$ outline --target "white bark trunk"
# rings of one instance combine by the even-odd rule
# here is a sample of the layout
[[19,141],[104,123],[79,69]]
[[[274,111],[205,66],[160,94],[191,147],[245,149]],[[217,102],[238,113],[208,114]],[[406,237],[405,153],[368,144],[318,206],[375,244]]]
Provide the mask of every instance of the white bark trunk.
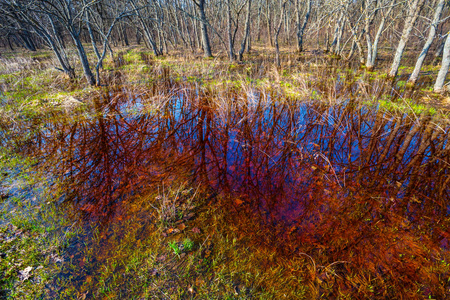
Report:
[[436,34],[436,30],[440,20],[441,15],[445,2],[444,0],[439,0],[438,4],[437,4],[433,20],[431,24],[429,33],[425,44],[418,58],[414,69],[409,79],[409,83],[413,85],[415,84],[417,80],[422,66],[426,56],[432,43],[434,39]]
[[403,53],[409,38],[414,25],[418,17],[420,11],[424,3],[424,0],[414,0],[411,4],[402,34],[401,38],[398,45],[394,58],[389,74],[389,77],[396,77]]
[[231,5],[230,0],[227,0],[227,21],[228,41],[228,54],[229,58],[231,61],[234,60],[234,46],[232,34],[232,28],[231,9]]
[[371,49],[372,47],[372,53],[369,55],[368,53],[367,63],[366,61],[366,66],[368,70],[372,70],[374,68],[378,52],[378,46],[381,36],[382,32],[383,34],[385,24],[388,17],[392,11],[396,0],[392,0],[390,3],[390,6],[388,10],[385,15],[383,15],[376,34]]
[[450,63],[450,31],[447,35],[446,41],[444,46],[442,62],[441,67],[436,80],[434,87],[434,92],[440,93],[444,91],[444,83],[449,69]]

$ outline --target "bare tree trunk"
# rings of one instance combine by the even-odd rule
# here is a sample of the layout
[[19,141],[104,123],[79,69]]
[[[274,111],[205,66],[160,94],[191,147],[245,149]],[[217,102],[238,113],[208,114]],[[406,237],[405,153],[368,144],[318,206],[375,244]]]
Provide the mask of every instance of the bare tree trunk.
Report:
[[257,25],[257,42],[261,41],[260,40],[261,34],[261,28],[260,23],[261,25],[261,18],[262,10],[261,1],[258,8]]
[[[184,45],[187,46],[189,46],[188,45],[185,38],[184,37],[183,28],[180,23],[181,23],[181,19],[176,15],[176,13],[175,9],[171,10],[170,10],[173,20],[175,20],[175,27],[179,37],[183,42]],[[175,36],[175,33],[173,33],[175,41],[175,44],[179,45],[178,44],[178,40]]]
[[385,24],[388,17],[391,13],[393,9],[396,0],[391,0],[390,5],[387,12],[383,15],[373,42],[374,43],[369,46],[369,40],[367,40],[368,48],[367,58],[366,63],[366,68],[368,71],[372,71],[375,65],[376,60],[378,53],[378,46],[380,39],[382,32],[383,34]]
[[34,52],[35,50],[36,52],[36,48],[28,32],[24,31],[26,32],[20,33],[17,35],[19,36],[21,41],[23,41],[23,46],[27,49]]
[[[378,9],[378,7],[374,7],[371,11],[370,9],[372,4],[378,5],[377,4],[370,0],[366,0],[365,4],[364,13],[365,25],[364,32],[366,40],[367,48],[367,57],[366,62],[370,62],[372,59],[372,52],[373,54],[372,43],[370,33],[370,28],[377,13]],[[369,66],[369,71],[371,71],[373,67],[374,66]]]
[[[116,24],[122,17],[123,16],[117,16],[116,18],[111,24],[106,34],[102,33],[103,39],[103,46],[102,53],[98,59],[95,69],[96,71],[96,84],[100,86],[100,68],[103,68],[103,61],[106,55],[107,50],[109,47],[109,39]],[[110,51],[112,52],[111,48]]]
[[363,65],[364,64],[364,60],[362,46],[361,40],[362,32],[359,36],[357,33],[358,29],[358,25],[354,26],[349,18],[346,13],[345,16],[349,25],[352,35],[354,43],[355,44],[358,51],[360,63],[360,65]]
[[298,52],[302,52],[303,50],[303,44],[304,32],[306,28],[310,15],[311,12],[312,0],[306,0],[307,7],[306,10],[305,16],[303,20],[303,22],[300,26],[300,4],[299,0],[297,0],[296,13],[297,11],[297,48]]
[[141,34],[138,28],[136,28],[136,42],[139,46],[141,42]]
[[343,52],[343,47],[341,46],[341,42],[343,35],[346,24],[346,20],[342,19],[344,20],[341,20],[341,25],[339,28],[337,39],[337,45],[336,43],[335,53],[340,56],[341,56],[342,50]]
[[326,30],[325,43],[325,51],[327,54],[330,50],[330,45],[329,41],[330,39],[330,35],[329,31],[330,27]]
[[335,54],[340,55],[341,50],[340,49],[340,43],[343,32],[343,29],[345,25],[344,17],[344,13],[342,10],[338,19],[335,26],[335,30],[332,43],[331,46],[331,52]]
[[247,12],[245,26],[245,31],[244,36],[242,41],[241,46],[239,53],[239,61],[242,61],[243,59],[243,52],[244,54],[246,44],[250,44],[249,36],[250,28],[250,22],[251,4],[252,0],[248,0],[247,7]]
[[159,44],[159,51],[161,54],[166,53],[168,53],[167,38],[166,36],[167,32],[163,27],[164,25],[164,17],[163,13],[162,8],[159,1],[154,1],[152,4],[153,9],[156,14],[156,19],[157,29]]
[[14,49],[11,42],[11,37],[12,36],[8,35],[7,40],[8,40],[8,44],[10,48],[11,51],[14,51]]
[[434,92],[441,93],[444,91],[444,83],[449,69],[450,63],[450,32],[448,32],[443,51],[443,56],[440,70],[437,77],[434,87]]
[[101,56],[97,48],[96,42],[92,28],[91,23],[90,12],[90,8],[89,8],[87,9],[86,10],[86,22],[93,49],[98,59],[100,59]]
[[232,29],[231,8],[231,4],[230,0],[227,0],[227,21],[228,41],[228,54],[229,58],[231,61],[235,59],[234,50],[234,46],[232,34]]
[[201,25],[202,43],[205,57],[212,57],[210,42],[207,29],[207,24],[208,24],[206,16],[204,7],[205,3],[205,0],[198,0],[198,2],[194,0],[194,2],[197,6],[200,14]]
[[273,43],[271,31],[272,31],[271,26],[272,22],[271,17],[271,12],[269,2],[269,0],[266,0],[266,18],[267,32],[271,48],[272,46],[273,48]]
[[400,64],[403,53],[410,36],[412,30],[415,23],[424,4],[424,0],[414,0],[411,4],[405,23],[401,38],[398,45],[394,58],[389,74],[388,73],[389,77],[394,78],[397,74]]
[[350,50],[346,58],[347,62],[348,61],[353,57],[355,50],[357,47],[356,43],[353,39],[352,44]]
[[58,60],[62,69],[63,70],[59,69],[65,73],[70,77],[68,78],[74,79],[75,77],[75,71],[73,67],[71,66],[66,54],[66,52],[60,46],[59,48],[57,44],[48,33],[44,31],[41,35],[45,38],[52,49]]
[[283,22],[283,18],[285,13],[285,8],[287,0],[284,0],[282,4],[281,2],[281,13],[280,17],[279,22],[275,31],[275,36],[274,36],[276,52],[276,63],[278,68],[281,66],[280,55],[278,39],[281,28]]
[[439,0],[439,1],[436,7],[435,12],[432,23],[431,22],[430,29],[426,42],[418,58],[414,69],[408,81],[413,87],[417,80],[423,63],[436,34],[436,30],[440,20],[441,15],[445,2],[444,0]]
[[443,41],[439,41],[439,45],[436,50],[434,54],[433,65],[437,65],[439,59],[442,55],[444,47],[446,40],[444,39],[441,40]]
[[77,49],[79,58],[83,68],[84,74],[87,80],[90,85],[95,85],[96,81],[94,76],[90,68],[89,62],[87,58],[87,56],[81,41],[79,37],[76,33],[71,30],[69,30],[69,31]]
[[196,11],[194,7],[193,10],[194,18],[192,19],[193,29],[194,38],[195,46],[196,49],[200,49],[201,48],[201,44],[199,36],[198,23],[199,23],[198,20],[197,9]]
[[183,21],[185,29],[186,35],[187,35],[189,44],[192,52],[194,53],[195,51],[195,44],[194,46],[195,41],[192,41],[191,32],[189,28],[189,23],[186,19],[185,15],[183,15]]
[[62,68],[62,71],[67,74],[69,78],[74,79],[75,77],[75,72],[74,68],[70,65],[65,52],[64,51],[60,51],[53,41],[49,41],[52,49],[58,60]]
[[156,44],[145,21],[141,14],[139,9],[137,8],[134,0],[131,0],[130,2],[133,8],[136,12],[139,22],[141,25],[146,41],[152,49],[154,53],[155,56],[159,56],[163,54],[158,50],[158,49]]
[[127,33],[127,29],[125,25],[121,25],[120,27],[125,45],[125,46],[129,46],[129,42]]

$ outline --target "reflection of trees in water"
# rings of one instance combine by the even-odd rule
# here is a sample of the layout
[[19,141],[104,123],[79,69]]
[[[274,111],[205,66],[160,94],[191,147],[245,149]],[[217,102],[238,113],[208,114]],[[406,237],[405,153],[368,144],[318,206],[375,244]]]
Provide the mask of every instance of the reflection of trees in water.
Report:
[[[271,104],[259,102],[238,106],[226,113],[219,113],[209,107],[206,99],[188,100],[196,97],[186,92],[161,105],[159,112],[128,114],[122,108],[135,106],[139,99],[118,98],[108,104],[108,110],[99,102],[96,116],[67,125],[55,121],[34,142],[41,145],[44,157],[56,151],[55,168],[65,178],[71,199],[80,203],[80,207],[92,214],[114,213],[115,205],[151,186],[159,185],[166,180],[189,177],[195,184],[200,183],[232,197],[238,197],[260,217],[258,221],[281,229],[277,233],[298,233],[284,236],[289,240],[300,238],[311,245],[326,247],[330,258],[339,259],[356,252],[366,261],[360,264],[386,265],[396,263],[395,252],[409,252],[427,257],[419,244],[435,250],[448,234],[446,221],[449,192],[449,147],[447,131],[435,125],[430,117],[424,117],[419,121],[406,117],[392,117],[386,113],[356,106],[351,102],[331,107],[308,104]],[[424,259],[418,259],[417,264],[428,264]],[[391,242],[400,236],[402,241]]]
[[165,103],[158,113],[126,114],[122,110],[136,104],[139,99],[129,100],[125,97],[117,97],[116,101],[97,104],[95,116],[69,125],[56,122],[48,125],[35,140],[46,156],[57,152],[56,170],[62,171],[71,182],[74,199],[97,208],[110,205],[140,191],[147,184],[159,182],[164,178],[189,172],[195,180],[235,195],[246,196],[248,201],[258,200],[261,209],[270,211],[273,215],[280,214],[291,222],[299,216],[292,216],[294,210],[301,215],[311,204],[315,207],[328,197],[324,193],[345,199],[352,188],[369,198],[381,197],[398,199],[388,204],[397,209],[410,209],[411,198],[421,197],[422,207],[429,201],[442,213],[446,213],[445,201],[448,197],[448,169],[449,148],[446,131],[436,126],[430,118],[425,117],[419,122],[405,116],[397,118],[349,103],[330,108],[318,105],[289,105],[258,103],[240,107],[226,114],[220,114],[209,108],[205,101],[189,102],[189,94]]

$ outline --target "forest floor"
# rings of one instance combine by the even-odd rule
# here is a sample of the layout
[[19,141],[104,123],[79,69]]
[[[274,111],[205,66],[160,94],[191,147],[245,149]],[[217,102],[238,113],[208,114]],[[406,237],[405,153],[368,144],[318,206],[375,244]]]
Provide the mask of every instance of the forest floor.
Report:
[[[428,249],[437,260],[434,264],[426,267],[432,280],[419,282],[409,278],[398,280],[390,278],[398,271],[372,272],[342,266],[350,263],[345,259],[338,261],[327,257],[327,249],[319,249],[306,253],[301,246],[294,254],[272,245],[264,226],[250,218],[244,199],[224,195],[192,182],[187,173],[149,186],[131,201],[124,201],[118,213],[104,221],[101,216],[84,217],[91,208],[61,200],[70,198],[68,188],[52,175],[51,168],[37,160],[43,153],[31,152],[26,147],[54,129],[48,119],[60,115],[75,115],[75,120],[92,116],[89,111],[94,105],[93,100],[122,93],[152,97],[172,97],[173,89],[193,89],[204,98],[225,99],[247,95],[256,91],[265,97],[283,102],[316,102],[325,105],[334,105],[351,101],[396,115],[408,115],[415,120],[428,116],[445,128],[450,122],[450,97],[432,93],[432,81],[439,69],[435,66],[427,66],[415,90],[408,89],[406,81],[411,68],[404,66],[395,82],[387,81],[384,71],[367,72],[322,53],[308,52],[300,57],[284,48],[281,68],[274,67],[272,54],[258,47],[242,62],[231,62],[222,57],[206,59],[190,54],[180,53],[156,58],[140,46],[117,50],[114,60],[106,58],[101,75],[103,86],[89,87],[82,78],[71,80],[53,67],[55,62],[49,52],[30,53],[2,52],[0,71],[0,241],[0,299],[320,299],[332,299],[439,298],[449,294],[450,259],[447,251]],[[219,109],[227,103],[214,103]],[[77,75],[82,70],[76,65]],[[406,282],[412,286],[401,286]]]

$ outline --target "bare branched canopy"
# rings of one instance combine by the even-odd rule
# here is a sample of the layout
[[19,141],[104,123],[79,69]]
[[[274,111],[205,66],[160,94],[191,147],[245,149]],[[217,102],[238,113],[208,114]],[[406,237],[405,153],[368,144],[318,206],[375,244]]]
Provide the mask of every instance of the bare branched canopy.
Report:
[[[422,49],[415,65],[414,71],[409,81],[413,85],[417,80],[424,61],[431,50],[439,59],[445,51],[449,14],[448,1],[353,0],[129,0],[125,1],[111,0],[20,0],[0,0],[0,31],[4,37],[3,47],[22,47],[32,51],[45,47],[52,50],[59,64],[55,67],[72,77],[76,75],[72,64],[67,55],[67,49],[73,47],[82,66],[84,75],[90,84],[99,84],[99,75],[105,55],[109,52],[112,56],[114,46],[144,42],[156,57],[174,50],[201,52],[206,58],[226,53],[230,60],[238,59],[242,61],[246,52],[251,51],[252,43],[257,43],[264,47],[272,47],[278,57],[280,45],[295,46],[299,53],[314,50],[329,52],[336,57],[350,60],[355,58],[362,67],[372,70],[377,67],[380,55],[388,57],[390,66],[389,75],[394,78],[403,62],[403,54],[410,49]],[[86,50],[95,52],[96,61],[89,61]]]

